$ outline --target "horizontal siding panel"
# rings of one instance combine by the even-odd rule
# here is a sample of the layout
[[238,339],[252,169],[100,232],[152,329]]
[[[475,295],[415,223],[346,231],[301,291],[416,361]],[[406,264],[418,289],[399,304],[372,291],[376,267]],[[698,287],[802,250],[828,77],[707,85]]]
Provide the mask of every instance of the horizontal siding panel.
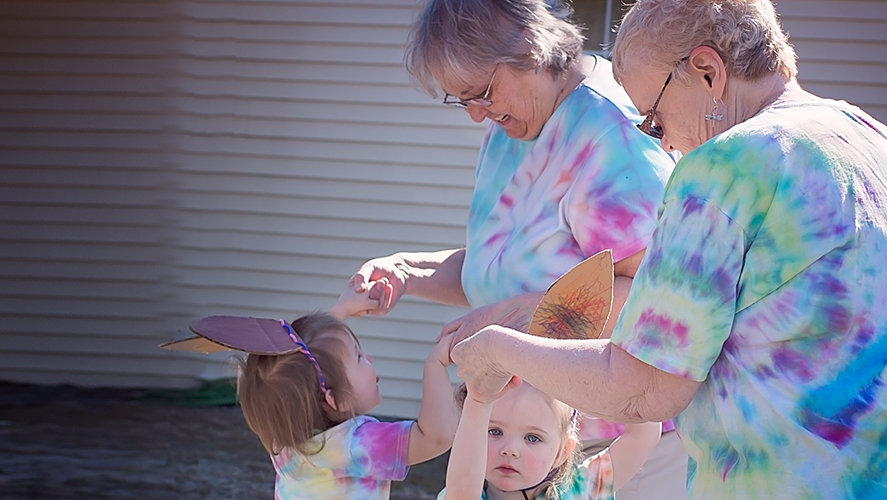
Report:
[[181,2],[178,10],[181,17],[194,20],[223,21],[236,21],[242,23],[289,23],[296,24],[309,22],[313,24],[331,25],[386,26],[410,26],[414,13],[412,8],[377,6],[363,6],[354,3],[339,6],[322,4],[278,3],[264,3],[259,5],[236,2]]
[[[360,104],[371,103],[393,105],[423,105],[430,106],[436,103],[427,95],[406,84],[402,85],[368,85],[355,81],[343,83],[303,80],[233,78],[220,79],[191,77],[180,79],[180,94],[186,97],[235,97],[261,99],[272,98],[287,98],[310,102],[325,101],[343,104]],[[90,78],[84,77],[84,84]],[[4,83],[0,90],[7,88]],[[98,86],[102,82],[94,82]]]
[[799,62],[802,66],[808,63],[828,61],[842,63],[872,63],[883,64],[887,63],[887,41],[881,42],[857,42],[823,41],[808,39],[800,39],[793,37],[791,41],[799,58]]
[[875,20],[871,21],[864,21],[858,20],[843,22],[836,22],[832,20],[822,19],[792,18],[794,19],[783,19],[783,24],[791,39],[798,38],[806,38],[822,40],[851,41],[882,41],[887,38],[882,21]]
[[[143,353],[145,357],[163,358],[168,357],[165,351],[158,347],[159,341],[154,336],[143,338],[134,338],[126,336],[109,336],[41,335],[37,337],[22,335],[7,334],[0,336],[0,351],[18,353],[43,353],[55,355],[75,354],[109,356],[127,356],[133,353]],[[196,358],[196,364],[202,361]]]
[[[178,247],[190,249],[194,251],[203,250],[239,251],[245,253],[254,252],[261,254],[274,250],[283,253],[303,253],[311,255],[324,255],[336,258],[359,258],[363,256],[377,256],[386,255],[402,250],[401,245],[379,240],[358,240],[350,238],[345,235],[339,238],[307,237],[308,236],[258,234],[211,231],[202,231],[198,229],[192,229],[179,235]],[[435,251],[441,249],[439,245],[431,245],[418,241],[410,248],[414,251]]]
[[[170,71],[171,65],[167,59],[160,57],[134,57],[130,56],[122,57],[91,57],[86,53],[79,55],[61,55],[66,53],[58,50],[37,54],[4,54],[0,51],[0,57],[3,61],[3,74],[17,74],[58,78],[64,78],[80,75],[101,75],[112,77],[127,78],[131,75],[151,76],[161,73]],[[155,54],[163,51],[155,50]]]
[[18,315],[8,315],[3,318],[3,327],[4,335],[10,334],[14,335],[19,334],[35,339],[43,338],[75,336],[82,337],[93,337],[103,340],[107,337],[115,337],[124,338],[128,336],[132,336],[137,338],[145,336],[145,332],[156,332],[161,325],[156,317],[130,318],[115,318],[97,317],[93,318],[75,317],[67,318],[63,321],[45,316],[33,317]]
[[16,296],[9,296],[0,301],[0,313],[7,314],[20,314],[47,315],[61,319],[70,316],[90,317],[98,312],[109,317],[120,318],[136,318],[154,315],[158,316],[164,313],[158,306],[155,298],[149,297],[141,300],[127,299],[103,298],[99,300],[88,300],[75,297],[61,298],[51,298]]
[[93,21],[101,20],[106,22],[145,20],[169,21],[168,11],[162,7],[169,2],[147,1],[143,2],[129,1],[121,3],[104,1],[72,0],[50,1],[13,1],[7,0],[0,3],[0,17],[7,19],[20,17],[28,19],[43,19],[52,21],[81,19]]
[[799,63],[799,77],[808,82],[837,81],[845,81],[847,75],[853,75],[853,83],[860,85],[887,85],[887,64],[855,64],[831,62],[824,63],[808,61]]
[[[160,262],[143,261],[120,263],[116,262],[100,261],[93,262],[87,261],[60,261],[56,258],[51,260],[29,261],[0,261],[0,276],[9,277],[18,277],[28,279],[55,279],[116,281],[124,278],[128,280],[150,282],[159,281]],[[88,315],[92,312],[100,313],[106,310],[104,306],[93,304],[94,308],[75,311],[79,314]],[[0,306],[7,313],[15,313],[15,308],[10,304]],[[15,290],[5,292],[14,294],[10,300],[15,300]],[[17,303],[22,304],[26,303],[18,300]]]
[[775,4],[780,15],[784,18],[825,18],[833,21],[850,20],[856,20],[887,21],[887,11],[883,0],[871,1],[860,1],[838,0],[825,1],[815,0],[777,0]]
[[878,86],[863,86],[851,84],[844,82],[806,82],[802,77],[801,82],[805,89],[819,96],[827,98],[847,101],[866,108],[871,106],[880,107],[887,105],[887,84]]
[[65,75],[63,79],[52,75],[29,75],[7,74],[0,81],[0,92],[7,92],[28,91],[33,93],[50,92],[69,95],[83,92],[115,94],[128,94],[134,96],[141,94],[151,95],[164,92],[166,76],[159,74],[126,76],[122,72],[114,77],[110,75],[97,76],[93,75]]
[[[0,54],[35,55],[51,54],[55,56],[60,55],[93,55],[99,58],[111,56],[125,56],[129,58],[143,58],[149,60],[160,60],[168,48],[168,41],[160,36],[142,39],[130,37],[125,39],[125,43],[109,43],[108,40],[73,38],[61,36],[51,38],[43,37],[36,37],[4,39]],[[46,61],[42,57],[34,61],[38,64]]]
[[[158,34],[165,31],[166,18],[158,18],[137,20],[133,19],[119,19],[114,22],[108,22],[92,19],[51,18],[39,19],[31,16],[40,14],[36,12],[31,12],[28,17],[13,18],[5,16],[0,19],[0,31],[4,38],[14,39],[37,38],[44,39],[64,37],[68,39],[84,38],[89,39],[105,39],[116,41],[122,38],[126,39],[141,38],[157,38]],[[5,10],[0,6],[0,13]],[[12,3],[6,0],[6,4]]]
[[76,297],[82,300],[112,300],[141,302],[146,297],[156,297],[164,292],[162,282],[157,278],[140,280],[123,275],[117,277],[116,281],[105,280],[101,281],[69,280],[61,280],[56,278],[39,280],[29,276],[24,279],[10,279],[0,275],[0,296],[5,295],[4,291],[12,291],[17,297],[30,297],[42,299],[65,299],[69,297]]
[[[153,247],[136,242],[120,238],[121,242],[113,245],[103,244],[90,240],[84,243],[76,243],[64,238],[59,242],[48,244],[38,244],[34,242],[5,241],[0,248],[0,259],[9,260],[21,260],[38,261],[42,259],[75,262],[137,262],[159,260],[163,247],[159,245]],[[150,243],[156,240],[156,236],[146,240],[142,243]]]
[[224,21],[203,21],[189,19],[182,22],[181,30],[187,34],[187,39],[194,40],[226,42],[277,42],[322,44],[353,44],[404,45],[407,38],[407,31],[404,26],[332,25],[324,25],[305,23],[290,24],[273,22],[247,23]]
[[33,112],[50,112],[54,113],[75,112],[85,113],[148,114],[161,113],[163,109],[169,105],[169,97],[160,94],[135,96],[127,95],[90,95],[78,94],[75,99],[68,95],[61,94],[55,95],[40,95],[21,92],[16,94],[8,93],[0,98],[0,110],[4,111],[21,110],[27,110]]
[[[49,364],[46,368],[35,368],[36,365],[13,369],[4,366],[0,357],[0,379],[7,380],[13,380],[22,383],[50,385],[65,384],[88,387],[155,388],[183,389],[192,388],[199,382],[198,376],[190,375],[177,376],[165,374],[160,370],[155,370],[154,374],[138,375],[132,375],[124,373],[86,373],[78,372],[74,373],[57,370]],[[409,405],[394,405],[391,411],[397,411]],[[228,376],[233,376],[234,370],[230,369]]]
[[222,60],[250,60],[273,61],[283,63],[296,61],[341,64],[377,64],[398,65],[403,63],[404,51],[402,44],[386,46],[364,42],[359,44],[301,43],[286,44],[269,42],[202,40],[186,40],[181,43],[181,50],[185,53],[183,64],[187,64],[188,57],[201,58],[214,58]]
[[182,76],[197,78],[228,78],[250,80],[306,80],[318,82],[353,83],[357,81],[366,85],[393,85],[404,86],[409,85],[411,81],[399,62],[395,65],[390,64],[378,65],[367,64],[363,61],[352,64],[344,65],[305,61],[269,62],[258,60],[208,59],[200,59],[191,57],[178,68]]
[[[0,365],[7,369],[29,370],[36,366],[50,366],[57,372],[78,373],[98,375],[103,374],[109,378],[113,378],[116,374],[127,375],[157,376],[158,373],[169,376],[193,376],[194,370],[204,363],[198,359],[190,359],[182,357],[174,358],[158,349],[160,356],[155,358],[142,355],[110,355],[106,356],[92,355],[89,363],[83,363],[83,357],[72,354],[40,354],[16,353],[12,354],[0,352]],[[121,366],[125,366],[126,370],[120,370]]]
[[[244,199],[244,203],[238,204],[232,203],[234,210],[249,212],[274,212],[275,210],[266,210],[264,200],[286,202],[295,198],[322,198],[327,200],[386,202],[391,200],[392,194],[384,178],[374,182],[350,182],[346,180],[315,178],[301,178],[301,172],[293,171],[293,178],[275,177],[262,177],[245,173],[240,175],[222,174],[205,175],[186,173],[178,177],[177,187],[190,196],[208,194],[235,194],[260,196],[262,199],[252,200]],[[445,186],[425,186],[420,189],[400,189],[397,194],[397,203],[410,204],[425,204],[439,206],[453,206],[463,208],[470,202],[472,190]],[[207,208],[224,209],[224,207],[213,207],[207,204]],[[318,169],[317,176],[323,175],[322,170]],[[283,207],[289,213],[289,207]]]
[[254,119],[243,117],[237,120],[212,117],[183,116],[179,123],[181,127],[189,133],[209,136],[222,135],[230,135],[242,138],[281,139],[295,138],[334,141],[366,142],[411,145],[439,145],[443,137],[453,144],[480,144],[482,137],[478,130],[467,130],[463,128],[443,128],[429,122],[422,126],[403,124],[392,125],[382,124],[366,124],[353,122],[346,116],[338,116],[336,121],[330,120],[331,116],[324,120],[290,119],[286,120]]
[[184,153],[240,154],[253,155],[255,161],[259,161],[258,155],[322,160],[333,160],[355,162],[410,164],[419,167],[427,165],[461,167],[475,164],[478,154],[477,148],[456,145],[449,147],[437,146],[427,146],[321,141],[296,138],[276,140],[255,138],[190,136],[180,144],[180,151]]
[[108,244],[106,248],[117,248],[122,241],[134,245],[142,244],[148,247],[155,245],[160,246],[164,232],[160,231],[161,227],[137,226],[128,224],[120,226],[76,224],[36,224],[25,219],[22,224],[18,224],[4,220],[5,209],[0,205],[0,234],[3,234],[5,239],[31,243],[50,243],[61,251],[64,247],[59,246],[59,242],[102,245]]
[[[83,207],[112,208],[116,211],[124,209],[136,209],[150,207],[153,215],[156,206],[158,197],[157,192],[154,188],[140,189],[136,187],[116,188],[112,186],[105,188],[89,188],[85,186],[24,186],[20,184],[5,184],[0,187],[0,199],[6,204],[19,204],[23,206],[43,205],[54,207],[65,205]],[[135,220],[146,220],[142,216],[134,215]],[[123,217],[133,216],[133,212],[126,212]],[[128,217],[120,220],[130,220]],[[113,218],[107,221],[112,222]]]
[[310,159],[262,157],[258,155],[250,156],[233,153],[229,155],[188,155],[186,164],[182,168],[183,172],[220,173],[241,173],[248,171],[258,175],[281,176],[296,176],[304,178],[315,178],[349,180],[357,183],[386,181],[389,185],[394,187],[449,186],[472,189],[474,182],[474,161],[457,166],[407,165],[396,163],[347,162],[343,161]]
[[94,131],[72,132],[74,131],[34,130],[26,132],[10,129],[0,131],[0,147],[7,148],[25,148],[48,147],[55,149],[84,149],[89,148],[113,150],[123,154],[133,150],[158,150],[169,146],[169,139],[162,131],[150,132],[115,133],[108,131],[98,132]]
[[456,246],[465,238],[464,224],[457,224],[449,226],[414,223],[387,223],[363,220],[341,220],[330,218],[312,218],[300,214],[284,215],[273,217],[265,215],[247,215],[232,213],[202,212],[204,213],[184,213],[180,215],[180,227],[184,229],[191,228],[209,231],[217,230],[224,231],[236,228],[258,232],[280,232],[286,230],[306,236],[335,237],[347,234],[352,238],[359,240],[375,239],[408,244],[418,239],[429,245]]
[[157,226],[162,223],[159,213],[154,207],[136,208],[122,207],[116,206],[112,211],[105,207],[100,208],[61,204],[51,205],[7,205],[0,205],[1,216],[4,221],[16,221],[36,223],[52,223],[113,225],[117,224],[136,225],[147,227]]
[[106,169],[87,170],[79,167],[70,167],[54,168],[50,167],[34,168],[16,168],[11,166],[3,168],[3,175],[4,183],[8,186],[16,185],[22,188],[28,188],[41,189],[56,186],[68,188],[87,188],[104,192],[101,188],[125,189],[130,191],[139,192],[146,189],[157,189],[163,187],[162,179],[157,178],[156,171],[148,169],[143,170],[121,169],[110,170]]
[[0,156],[0,166],[26,166],[35,168],[56,167],[69,171],[76,168],[92,169],[93,171],[118,170],[126,172],[134,170],[152,170],[156,172],[157,165],[161,165],[168,161],[168,151],[160,149],[127,150],[123,155],[119,151],[85,148],[81,143],[81,147],[54,150],[49,148],[49,143],[43,147],[27,148],[19,147],[15,149],[9,147],[5,148]]
[[190,98],[180,100],[179,104],[183,113],[220,120],[259,119],[338,120],[348,120],[352,123],[369,124],[397,125],[401,126],[416,125],[441,128],[443,133],[437,140],[456,143],[445,135],[454,127],[458,127],[473,135],[469,142],[479,144],[486,126],[471,122],[470,117],[463,111],[441,105],[439,100],[429,100],[427,106],[395,106],[370,103],[360,104],[346,104],[279,99],[255,100],[246,101],[239,98],[222,98]]
[[396,203],[375,203],[367,201],[356,202],[304,197],[258,197],[243,195],[236,193],[192,193],[180,202],[180,210],[233,210],[251,213],[258,213],[321,216],[336,214],[346,215],[350,220],[364,220],[398,222],[455,225],[464,225],[468,215],[467,207],[424,205],[415,205]]

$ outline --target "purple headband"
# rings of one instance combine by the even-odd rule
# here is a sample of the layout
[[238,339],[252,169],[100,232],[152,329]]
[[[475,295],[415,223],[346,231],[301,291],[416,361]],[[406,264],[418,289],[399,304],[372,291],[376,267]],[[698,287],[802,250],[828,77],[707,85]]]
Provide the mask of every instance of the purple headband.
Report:
[[326,393],[327,389],[325,384],[325,380],[318,362],[314,356],[310,352],[306,345],[283,319],[279,319],[280,325],[286,329],[288,335],[292,340],[296,344],[301,348],[300,352],[304,353],[311,361],[313,363],[319,377],[322,391]]

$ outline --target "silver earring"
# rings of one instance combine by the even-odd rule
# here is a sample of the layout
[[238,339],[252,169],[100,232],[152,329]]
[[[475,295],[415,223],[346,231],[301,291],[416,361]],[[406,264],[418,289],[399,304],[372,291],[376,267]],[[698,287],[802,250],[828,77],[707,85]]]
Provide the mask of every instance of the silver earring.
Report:
[[705,114],[705,119],[709,121],[721,121],[723,118],[723,114],[718,113],[719,109],[716,98],[712,97],[713,102],[714,104],[714,108],[710,114]]

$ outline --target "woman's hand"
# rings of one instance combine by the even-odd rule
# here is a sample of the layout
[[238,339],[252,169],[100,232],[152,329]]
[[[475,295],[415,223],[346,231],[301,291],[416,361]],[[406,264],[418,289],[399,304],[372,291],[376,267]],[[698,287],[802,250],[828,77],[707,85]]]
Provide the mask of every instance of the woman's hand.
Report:
[[495,336],[500,335],[501,326],[493,325],[482,330],[455,345],[452,350],[451,357],[457,367],[457,374],[465,381],[472,398],[481,403],[487,403],[493,401],[518,384],[518,379],[502,369],[495,358],[496,352],[492,345]]
[[[387,314],[398,302],[406,290],[406,284],[408,279],[407,264],[398,254],[373,259],[363,264],[359,269],[349,280],[348,284],[358,293],[369,291],[369,299],[376,301],[376,308],[363,310],[360,316],[367,315],[381,316]],[[387,286],[372,286],[383,279]]]
[[385,289],[391,287],[386,278],[381,278],[380,280],[370,283],[368,287],[368,291],[357,292],[351,283],[348,284],[336,303],[330,310],[330,314],[340,319],[344,320],[350,317],[364,316],[367,312],[379,309],[379,303],[378,299],[372,299],[373,295],[379,296],[386,294]]

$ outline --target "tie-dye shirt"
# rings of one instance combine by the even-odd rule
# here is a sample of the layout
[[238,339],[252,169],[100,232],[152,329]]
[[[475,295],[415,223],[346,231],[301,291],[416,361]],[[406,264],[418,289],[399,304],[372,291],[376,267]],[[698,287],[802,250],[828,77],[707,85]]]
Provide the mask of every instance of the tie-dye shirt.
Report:
[[689,486],[692,499],[887,499],[887,304],[887,127],[846,103],[819,99],[815,102],[774,105],[688,153],[678,164],[666,190],[657,227],[612,338],[613,342],[639,359],[662,370],[703,383],[687,409],[675,421],[690,456]]
[[[572,472],[568,480],[557,486],[557,499],[562,500],[614,500],[613,466],[608,448],[599,453],[587,458],[580,464],[574,464]],[[444,500],[446,488],[438,494],[438,500]],[[487,500],[486,490],[481,493],[480,500]],[[536,499],[542,500],[545,495],[539,494]]]
[[640,120],[625,93],[613,80],[611,64],[599,57],[593,73],[559,105],[535,140],[525,141],[509,138],[501,127],[490,123],[480,153],[467,229],[466,253],[462,269],[463,290],[472,308],[494,303],[527,292],[544,291],[561,275],[586,258],[604,249],[612,249],[614,259],[618,261],[645,248],[655,226],[656,211],[674,162],[654,140],[637,130],[636,125]]
[[275,500],[377,499],[385,500],[389,499],[391,480],[401,481],[405,478],[409,468],[407,462],[411,421],[383,423],[369,416],[356,416],[316,436],[314,440],[318,445],[325,439],[325,445],[320,453],[306,457],[286,450],[271,458],[277,473],[275,488]]

